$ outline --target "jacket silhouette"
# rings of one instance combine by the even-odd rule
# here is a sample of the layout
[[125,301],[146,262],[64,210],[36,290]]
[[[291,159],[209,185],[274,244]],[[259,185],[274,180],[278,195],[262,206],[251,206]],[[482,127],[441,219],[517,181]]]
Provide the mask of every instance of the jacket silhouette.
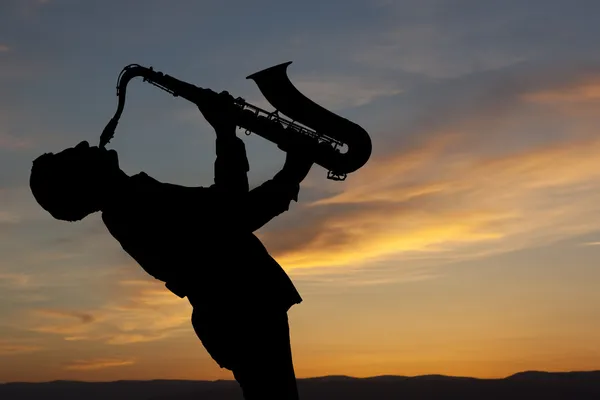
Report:
[[288,276],[253,233],[279,214],[288,211],[291,200],[297,200],[299,184],[278,175],[254,189],[248,190],[246,151],[243,141],[238,137],[225,139],[217,138],[217,158],[215,162],[215,183],[209,187],[188,187],[160,182],[143,172],[131,177],[121,192],[121,199],[104,208],[101,216],[109,231],[120,243],[123,249],[135,259],[150,275],[166,283],[166,287],[179,297],[192,296],[198,306],[219,299],[220,306],[251,302],[256,305],[285,311],[302,300]]

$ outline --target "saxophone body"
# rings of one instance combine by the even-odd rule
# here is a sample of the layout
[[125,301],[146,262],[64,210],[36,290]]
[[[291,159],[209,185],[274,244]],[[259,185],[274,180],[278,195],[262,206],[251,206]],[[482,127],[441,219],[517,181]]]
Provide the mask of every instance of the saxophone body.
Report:
[[[247,134],[254,133],[274,143],[283,151],[288,151],[299,144],[310,147],[315,163],[328,170],[328,179],[344,180],[346,176],[362,167],[370,158],[372,147],[370,136],[362,127],[323,108],[306,97],[296,89],[287,76],[287,66],[292,62],[287,62],[255,73],[246,78],[255,81],[261,92],[276,111],[269,112],[248,103],[240,97],[234,100],[235,110],[233,117],[237,126],[244,128]],[[119,76],[117,84],[118,107],[115,113],[101,134],[99,146],[104,148],[112,138],[124,109],[127,85],[131,79],[138,77],[170,93],[175,97],[181,97],[195,104],[201,102],[201,96],[206,96],[199,87],[150,68],[136,64],[132,64],[125,67]],[[282,113],[293,120],[282,117]]]

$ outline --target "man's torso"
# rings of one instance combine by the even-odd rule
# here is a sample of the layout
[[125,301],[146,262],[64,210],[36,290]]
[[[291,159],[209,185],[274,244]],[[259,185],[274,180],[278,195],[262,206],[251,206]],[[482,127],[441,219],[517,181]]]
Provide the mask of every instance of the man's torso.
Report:
[[124,250],[137,261],[144,270],[157,279],[166,282],[169,289],[181,297],[187,295],[191,302],[221,304],[253,303],[288,308],[302,300],[290,279],[280,266],[269,254],[258,238],[251,232],[243,232],[236,225],[234,209],[236,200],[219,198],[213,190],[201,187],[187,187],[162,183],[142,173],[129,178],[131,183],[118,204],[105,210],[102,217],[109,231],[119,242]]

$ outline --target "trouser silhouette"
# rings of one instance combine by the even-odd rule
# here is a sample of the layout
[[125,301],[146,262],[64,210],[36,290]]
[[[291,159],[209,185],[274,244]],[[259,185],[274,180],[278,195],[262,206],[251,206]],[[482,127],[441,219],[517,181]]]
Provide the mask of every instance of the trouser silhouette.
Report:
[[286,311],[254,310],[244,307],[231,311],[200,311],[195,308],[192,317],[192,324],[197,335],[212,358],[223,368],[230,369],[239,384],[246,400],[276,399],[281,400],[298,400],[298,395],[290,342],[288,317]]

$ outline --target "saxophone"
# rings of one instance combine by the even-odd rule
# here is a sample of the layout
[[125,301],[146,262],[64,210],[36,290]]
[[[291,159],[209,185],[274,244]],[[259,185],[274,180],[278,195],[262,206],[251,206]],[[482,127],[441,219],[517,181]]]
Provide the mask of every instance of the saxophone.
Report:
[[[327,178],[340,181],[363,166],[370,158],[372,146],[369,134],[360,126],[327,110],[309,99],[296,89],[287,76],[287,68],[291,61],[249,75],[246,79],[252,79],[270,104],[274,106],[277,111],[269,112],[248,103],[240,97],[234,100],[235,105],[233,115],[236,125],[244,129],[246,134],[254,133],[276,144],[282,151],[288,151],[300,143],[309,146],[315,163],[328,170]],[[118,108],[101,134],[99,146],[103,149],[112,138],[124,108],[127,84],[135,77],[142,77],[144,82],[148,82],[162,89],[176,97],[181,97],[195,104],[199,103],[200,96],[206,96],[199,87],[150,68],[135,64],[130,64],[121,71],[117,83]],[[282,117],[278,114],[282,113],[293,120]]]

